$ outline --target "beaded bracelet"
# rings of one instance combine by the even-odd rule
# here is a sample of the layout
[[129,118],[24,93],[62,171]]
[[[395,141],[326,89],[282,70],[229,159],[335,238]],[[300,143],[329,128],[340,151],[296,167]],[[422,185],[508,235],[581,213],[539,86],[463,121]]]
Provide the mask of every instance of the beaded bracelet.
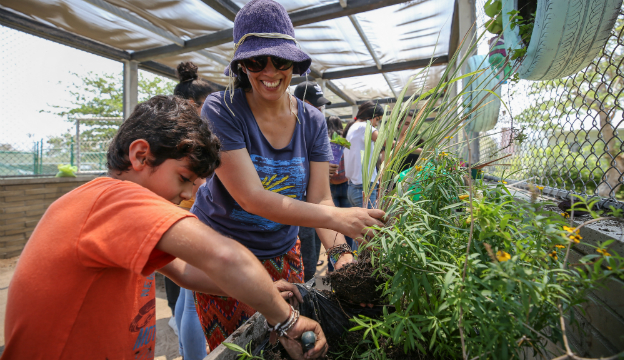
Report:
[[291,306],[291,311],[289,316],[287,320],[282,323],[277,323],[274,327],[269,326],[267,321],[267,326],[270,333],[270,343],[275,344],[278,337],[282,337],[285,336],[287,331],[291,329],[298,320],[300,315],[298,311]]
[[333,266],[335,266],[335,265],[343,254],[348,253],[353,254],[351,247],[347,244],[345,243],[341,243],[343,244],[336,245],[327,250],[327,252],[329,259]]

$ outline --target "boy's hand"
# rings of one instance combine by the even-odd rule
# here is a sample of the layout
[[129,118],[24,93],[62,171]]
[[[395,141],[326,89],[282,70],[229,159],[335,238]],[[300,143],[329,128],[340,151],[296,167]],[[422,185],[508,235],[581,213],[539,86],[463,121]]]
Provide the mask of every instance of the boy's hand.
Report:
[[[327,354],[328,348],[324,334],[319,324],[315,321],[301,315],[298,320],[294,325],[286,334],[286,336],[278,338],[281,343],[291,357],[291,358],[296,360],[303,359],[313,359],[323,357]],[[303,354],[303,349],[300,341],[302,334],[307,331],[313,331],[316,336],[316,342],[314,348]]]
[[297,309],[299,308],[299,304],[303,302],[302,297],[296,285],[290,283],[283,279],[274,282],[274,287],[279,291],[282,296],[293,308]]
[[336,174],[338,170],[339,166],[339,165],[330,163],[329,166],[329,175],[330,177]]

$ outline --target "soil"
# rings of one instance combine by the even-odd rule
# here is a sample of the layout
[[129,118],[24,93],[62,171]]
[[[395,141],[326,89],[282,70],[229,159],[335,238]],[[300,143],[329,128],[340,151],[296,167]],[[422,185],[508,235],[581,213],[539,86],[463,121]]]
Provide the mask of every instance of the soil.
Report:
[[386,277],[390,275],[389,272],[373,275],[374,269],[371,263],[370,256],[367,252],[361,252],[357,263],[347,264],[339,270],[333,272],[327,277],[323,279],[323,283],[331,285],[336,296],[339,300],[349,302],[355,304],[373,304],[375,305],[384,304],[382,293],[381,285],[385,283]]

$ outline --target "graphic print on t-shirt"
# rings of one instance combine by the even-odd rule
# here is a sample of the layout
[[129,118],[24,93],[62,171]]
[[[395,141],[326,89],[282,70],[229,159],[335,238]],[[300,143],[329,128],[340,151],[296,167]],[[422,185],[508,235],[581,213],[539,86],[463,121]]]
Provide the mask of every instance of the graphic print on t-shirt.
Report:
[[[257,155],[250,155],[251,159],[265,189],[292,198],[301,200],[305,191],[304,186],[306,171],[304,165],[305,157],[295,157],[289,160],[277,160],[264,157]],[[259,216],[247,212],[236,202],[231,214],[231,218],[248,224],[252,224],[262,230],[271,231],[275,231],[284,226],[280,224]]]
[[137,335],[133,348],[134,360],[153,359],[155,352],[155,338],[156,334],[155,315],[155,293],[154,286],[155,272],[149,276],[144,278],[140,278],[142,285],[137,291],[137,300],[140,306],[138,312],[131,322],[129,327],[129,331]]

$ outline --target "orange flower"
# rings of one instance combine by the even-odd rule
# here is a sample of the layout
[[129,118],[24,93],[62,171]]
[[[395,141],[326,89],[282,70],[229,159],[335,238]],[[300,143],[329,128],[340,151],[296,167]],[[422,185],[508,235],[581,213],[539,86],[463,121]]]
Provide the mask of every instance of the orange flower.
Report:
[[540,191],[544,189],[544,186],[536,186],[536,188],[540,190]]
[[554,246],[557,248],[558,248],[562,249],[566,247],[563,245],[558,244]]
[[608,253],[606,249],[598,248],[596,251],[600,254],[607,257],[612,255],[609,253]]
[[549,256],[553,258],[555,260],[557,260],[558,259],[557,254],[557,252],[555,251],[551,251],[553,252],[549,253]]
[[462,194],[464,195],[460,195],[459,198],[460,200],[464,200],[469,198],[469,195],[467,194]]

